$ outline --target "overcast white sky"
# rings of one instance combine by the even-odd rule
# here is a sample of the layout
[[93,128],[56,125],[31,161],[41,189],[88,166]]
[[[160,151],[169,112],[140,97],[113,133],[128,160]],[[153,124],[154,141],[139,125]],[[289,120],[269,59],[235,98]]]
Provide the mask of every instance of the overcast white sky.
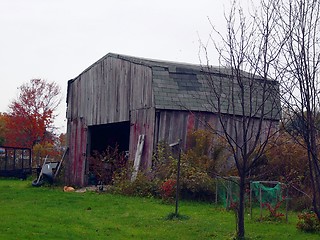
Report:
[[66,106],[65,101],[67,89],[67,81],[77,76],[86,68],[109,52],[155,59],[185,62],[198,64],[199,38],[205,41],[210,33],[211,29],[208,18],[218,27],[225,28],[223,14],[230,0],[100,0],[0,0],[0,77],[1,81],[0,102],[0,112],[7,112],[9,103],[17,97],[19,86],[33,78],[39,78],[57,82],[62,88],[62,101],[56,123],[62,132],[66,131],[65,110]]

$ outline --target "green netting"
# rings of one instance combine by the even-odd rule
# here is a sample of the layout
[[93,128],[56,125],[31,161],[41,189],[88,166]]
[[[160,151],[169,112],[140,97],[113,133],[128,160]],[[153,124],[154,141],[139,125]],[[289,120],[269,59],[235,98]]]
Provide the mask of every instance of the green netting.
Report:
[[229,177],[227,178],[220,178],[216,179],[216,186],[217,196],[219,200],[219,202],[223,203],[223,205],[227,208],[229,208],[232,203],[234,203],[238,202],[239,197],[239,190],[238,177]]
[[[250,186],[252,193],[252,197],[256,199],[259,202],[263,204],[268,203],[274,206],[280,201],[282,200],[282,188],[281,183],[277,183],[271,182],[270,183],[266,182],[254,181],[255,182],[251,182]],[[270,187],[266,186],[267,184],[269,185],[271,184],[275,186]]]
[[[283,199],[282,196],[282,184],[279,182],[257,181],[254,181],[250,183],[250,187],[253,199],[257,200],[260,204],[270,203],[273,207],[279,202]],[[216,178],[216,188],[217,200],[223,204],[228,209],[232,203],[237,203],[239,199],[239,190],[238,177],[230,177],[226,178]]]

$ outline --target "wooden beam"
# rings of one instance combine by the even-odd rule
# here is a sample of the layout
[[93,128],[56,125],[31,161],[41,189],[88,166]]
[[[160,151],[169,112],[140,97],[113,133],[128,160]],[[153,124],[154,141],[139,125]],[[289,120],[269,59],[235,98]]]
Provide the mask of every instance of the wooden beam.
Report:
[[135,156],[134,165],[132,174],[131,178],[131,182],[135,181],[139,170],[141,159],[144,144],[145,136],[146,135],[139,135],[138,143],[137,144],[137,148]]

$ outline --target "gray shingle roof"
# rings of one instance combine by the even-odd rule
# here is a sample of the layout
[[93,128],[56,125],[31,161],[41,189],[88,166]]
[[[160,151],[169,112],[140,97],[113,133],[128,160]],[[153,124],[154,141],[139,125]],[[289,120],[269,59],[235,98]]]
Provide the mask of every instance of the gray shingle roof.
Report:
[[[232,76],[230,69],[215,67],[210,67],[191,64],[154,60],[134,57],[110,53],[106,56],[114,57],[150,67],[154,76],[152,81],[155,106],[158,109],[183,110],[217,112],[219,105],[221,113],[239,115],[243,115],[242,110],[244,109],[247,116],[258,117],[261,113],[262,99],[267,99],[264,111],[267,118],[276,119],[280,119],[280,114],[279,87],[277,82],[269,80],[267,82],[267,87],[268,91],[263,91],[265,82],[257,77],[253,78],[249,73],[244,72],[240,73],[243,77],[245,102],[241,101],[241,90],[236,80]],[[262,95],[266,92],[266,96]],[[244,108],[240,107],[244,104]]]

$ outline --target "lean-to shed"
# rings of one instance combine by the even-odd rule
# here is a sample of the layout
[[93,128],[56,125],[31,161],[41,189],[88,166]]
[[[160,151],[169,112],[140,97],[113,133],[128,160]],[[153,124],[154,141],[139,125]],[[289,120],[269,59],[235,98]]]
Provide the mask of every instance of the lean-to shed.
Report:
[[[120,150],[128,152],[131,160],[135,158],[139,144],[142,149],[141,156],[140,169],[147,169],[151,167],[153,151],[159,141],[164,140],[170,144],[182,138],[182,146],[184,146],[188,130],[202,128],[205,121],[214,126],[220,125],[208,98],[211,93],[207,81],[208,74],[200,66],[196,65],[162,61],[139,58],[109,53],[85,70],[78,76],[68,82],[67,107],[67,130],[69,153],[66,169],[66,180],[68,184],[83,186],[87,184],[88,174],[87,158],[93,150],[105,150],[107,146],[118,144]],[[228,89],[232,84],[228,76],[228,71],[210,68],[210,77],[222,79]],[[267,107],[270,114],[269,120],[276,123],[280,116],[273,111],[274,105],[270,103]],[[221,105],[227,115],[231,107],[227,103]],[[270,81],[270,85],[275,85],[274,81]],[[233,105],[234,110],[238,106]]]

